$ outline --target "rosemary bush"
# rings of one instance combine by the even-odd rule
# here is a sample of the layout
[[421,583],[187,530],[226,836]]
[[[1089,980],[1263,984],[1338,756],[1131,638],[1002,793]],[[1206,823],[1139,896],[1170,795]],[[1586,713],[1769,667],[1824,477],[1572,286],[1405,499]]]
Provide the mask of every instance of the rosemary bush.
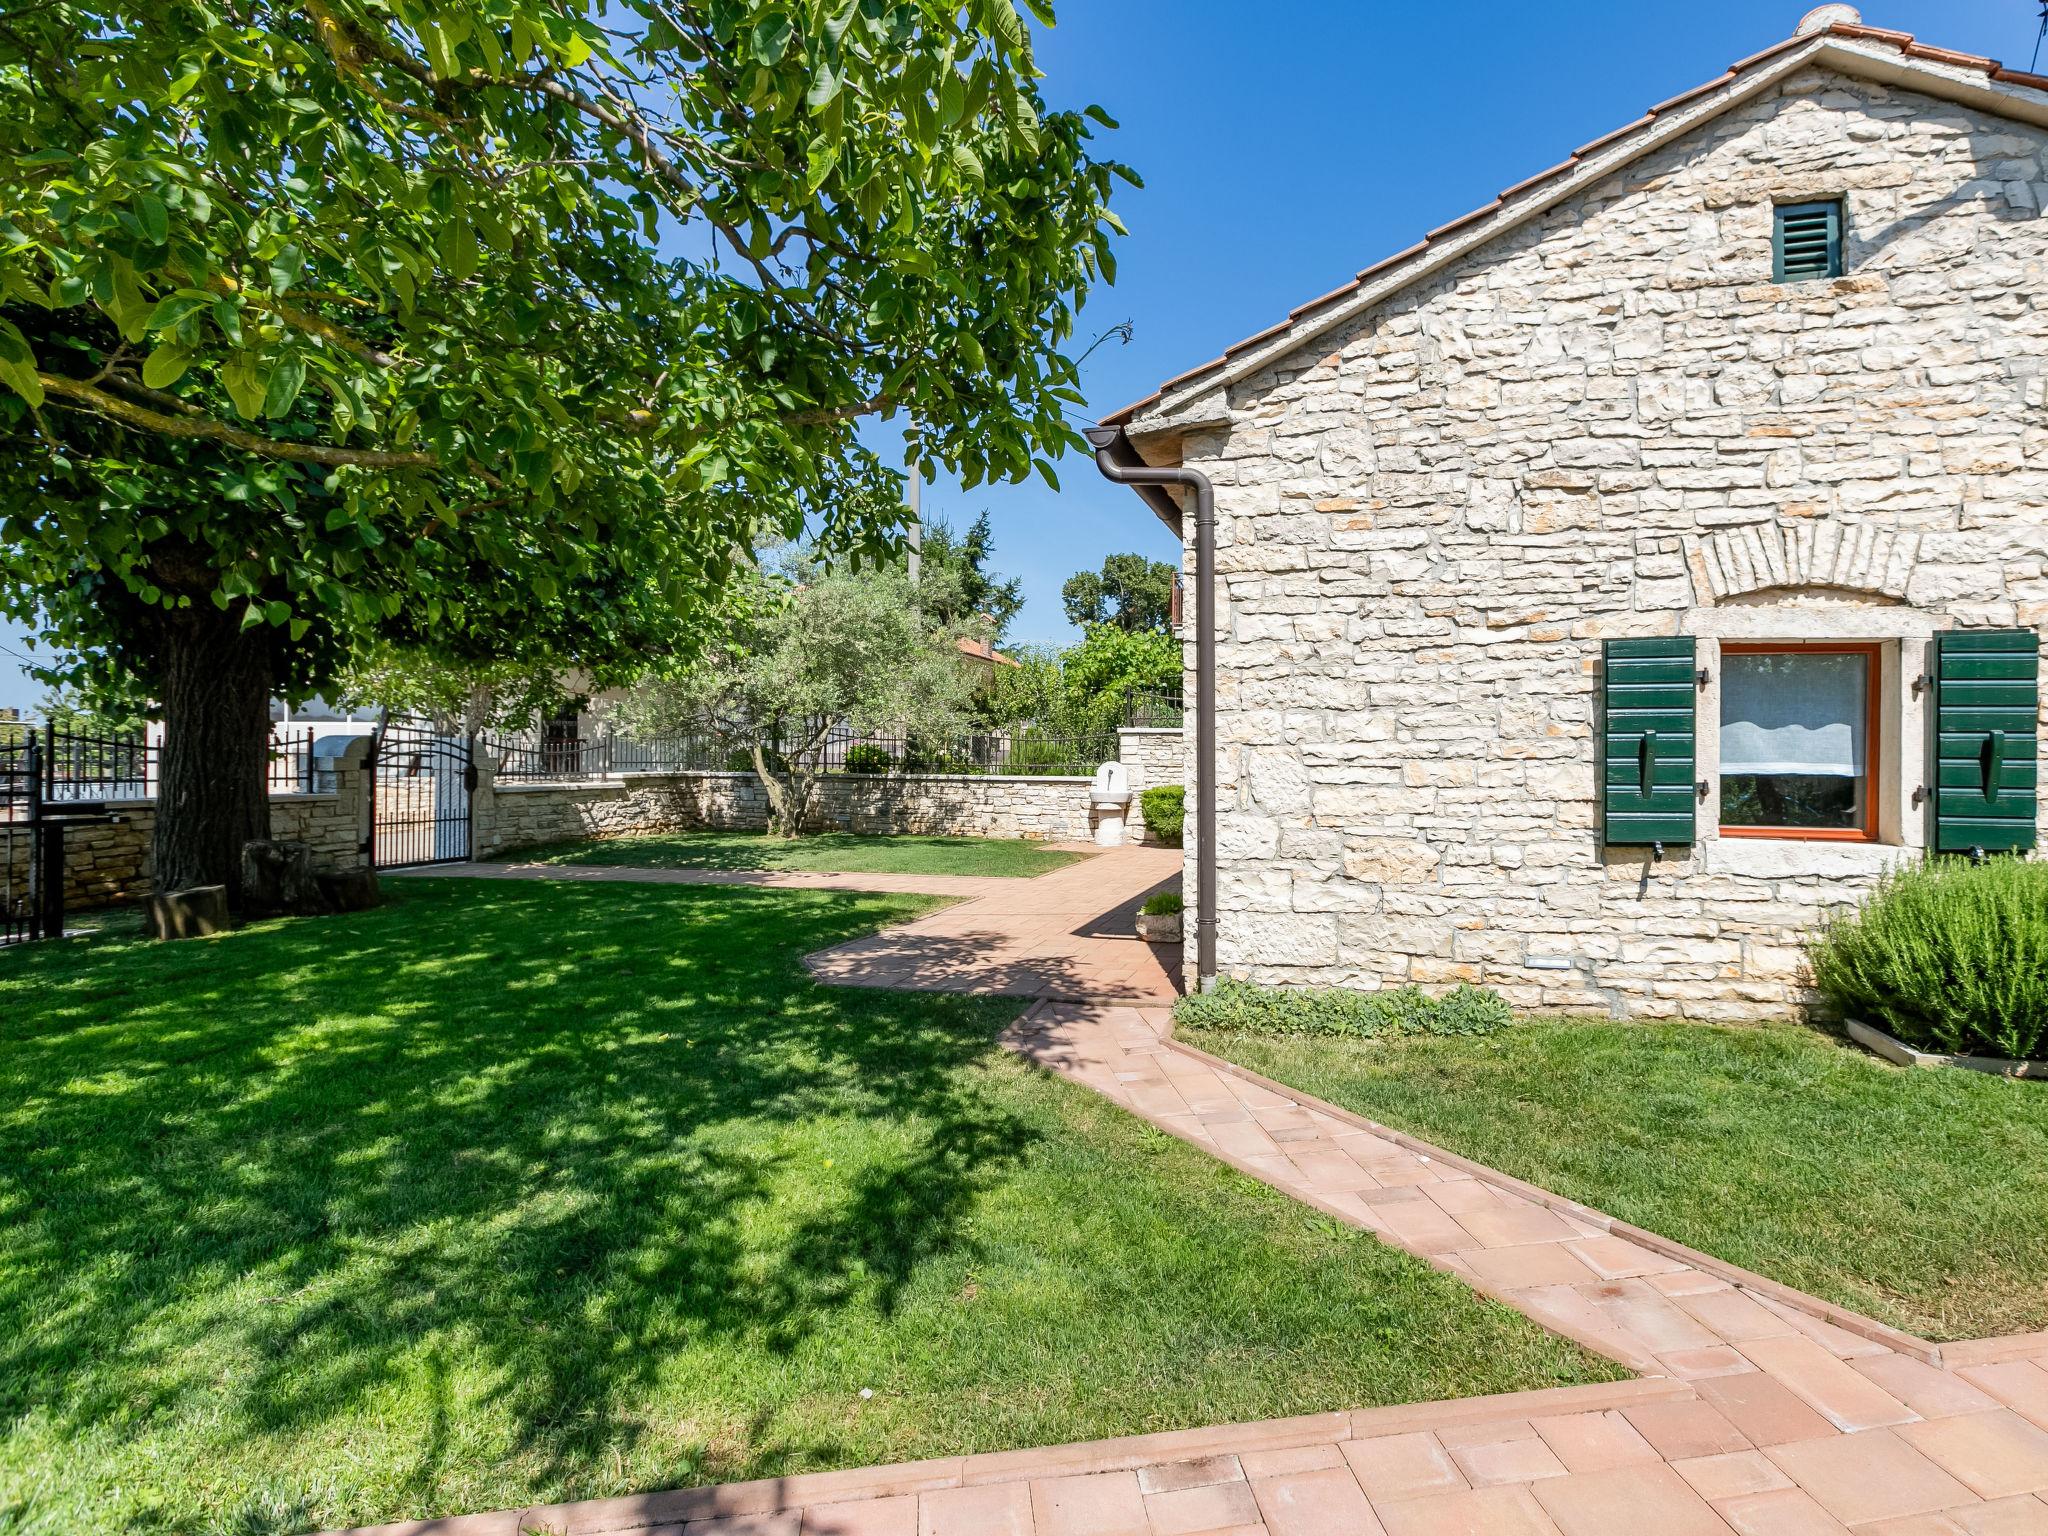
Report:
[[2048,1049],[2048,864],[2001,856],[1979,866],[1956,860],[1933,861],[1889,874],[1856,908],[1833,919],[1810,949],[1815,984],[1833,1009],[1878,1025],[1909,1045],[1940,1052],[2037,1059]]

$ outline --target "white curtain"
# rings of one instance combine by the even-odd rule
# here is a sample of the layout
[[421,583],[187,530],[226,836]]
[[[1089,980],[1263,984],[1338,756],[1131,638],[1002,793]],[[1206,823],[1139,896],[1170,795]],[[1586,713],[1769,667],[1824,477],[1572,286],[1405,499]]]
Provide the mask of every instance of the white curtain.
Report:
[[1723,654],[1720,765],[1723,775],[1799,775],[1861,777],[1866,762],[1867,658],[1861,654],[1796,653]]

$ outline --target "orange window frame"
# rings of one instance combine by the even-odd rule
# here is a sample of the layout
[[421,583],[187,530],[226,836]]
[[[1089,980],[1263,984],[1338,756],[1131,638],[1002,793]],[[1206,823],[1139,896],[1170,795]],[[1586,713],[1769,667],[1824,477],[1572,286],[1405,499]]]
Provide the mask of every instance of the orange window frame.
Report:
[[[1720,836],[1864,843],[1879,841],[1878,801],[1884,763],[1881,736],[1882,642],[1724,642],[1720,648],[1722,656],[1749,654],[1820,654],[1861,655],[1866,663],[1865,788],[1862,825],[1854,828],[1809,828],[1720,825]],[[1720,769],[1716,763],[1716,786],[1720,780]]]

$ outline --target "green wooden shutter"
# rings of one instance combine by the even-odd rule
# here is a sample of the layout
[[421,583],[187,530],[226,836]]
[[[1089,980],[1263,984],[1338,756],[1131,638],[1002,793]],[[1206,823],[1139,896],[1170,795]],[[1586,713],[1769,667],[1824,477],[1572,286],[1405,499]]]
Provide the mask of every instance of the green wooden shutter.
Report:
[[1936,849],[1961,852],[2030,849],[2036,844],[2039,692],[2039,640],[2034,630],[1944,632],[1937,637],[1935,791]]
[[1610,845],[1690,844],[1696,836],[1696,643],[1690,636],[1611,640],[1604,643],[1604,752],[1602,796],[1605,841]]
[[1844,269],[1842,246],[1842,209],[1839,200],[1778,206],[1774,211],[1773,280],[1782,283],[1842,276]]

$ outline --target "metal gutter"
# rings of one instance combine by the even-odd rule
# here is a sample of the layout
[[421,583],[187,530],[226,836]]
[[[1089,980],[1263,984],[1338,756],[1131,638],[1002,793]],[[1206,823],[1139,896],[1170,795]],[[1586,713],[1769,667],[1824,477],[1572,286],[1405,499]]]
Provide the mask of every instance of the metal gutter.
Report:
[[[1154,467],[1144,464],[1119,426],[1089,428],[1086,434],[1095,451],[1097,470],[1112,482],[1133,487],[1157,512],[1159,499],[1173,505],[1164,488],[1177,487],[1192,492],[1195,518],[1196,604],[1196,862],[1197,907],[1196,926],[1196,990],[1206,990],[1216,977],[1217,883],[1216,879],[1215,572],[1215,522],[1213,488],[1205,474],[1183,467]],[[1172,525],[1181,527],[1180,511],[1176,505]]]

